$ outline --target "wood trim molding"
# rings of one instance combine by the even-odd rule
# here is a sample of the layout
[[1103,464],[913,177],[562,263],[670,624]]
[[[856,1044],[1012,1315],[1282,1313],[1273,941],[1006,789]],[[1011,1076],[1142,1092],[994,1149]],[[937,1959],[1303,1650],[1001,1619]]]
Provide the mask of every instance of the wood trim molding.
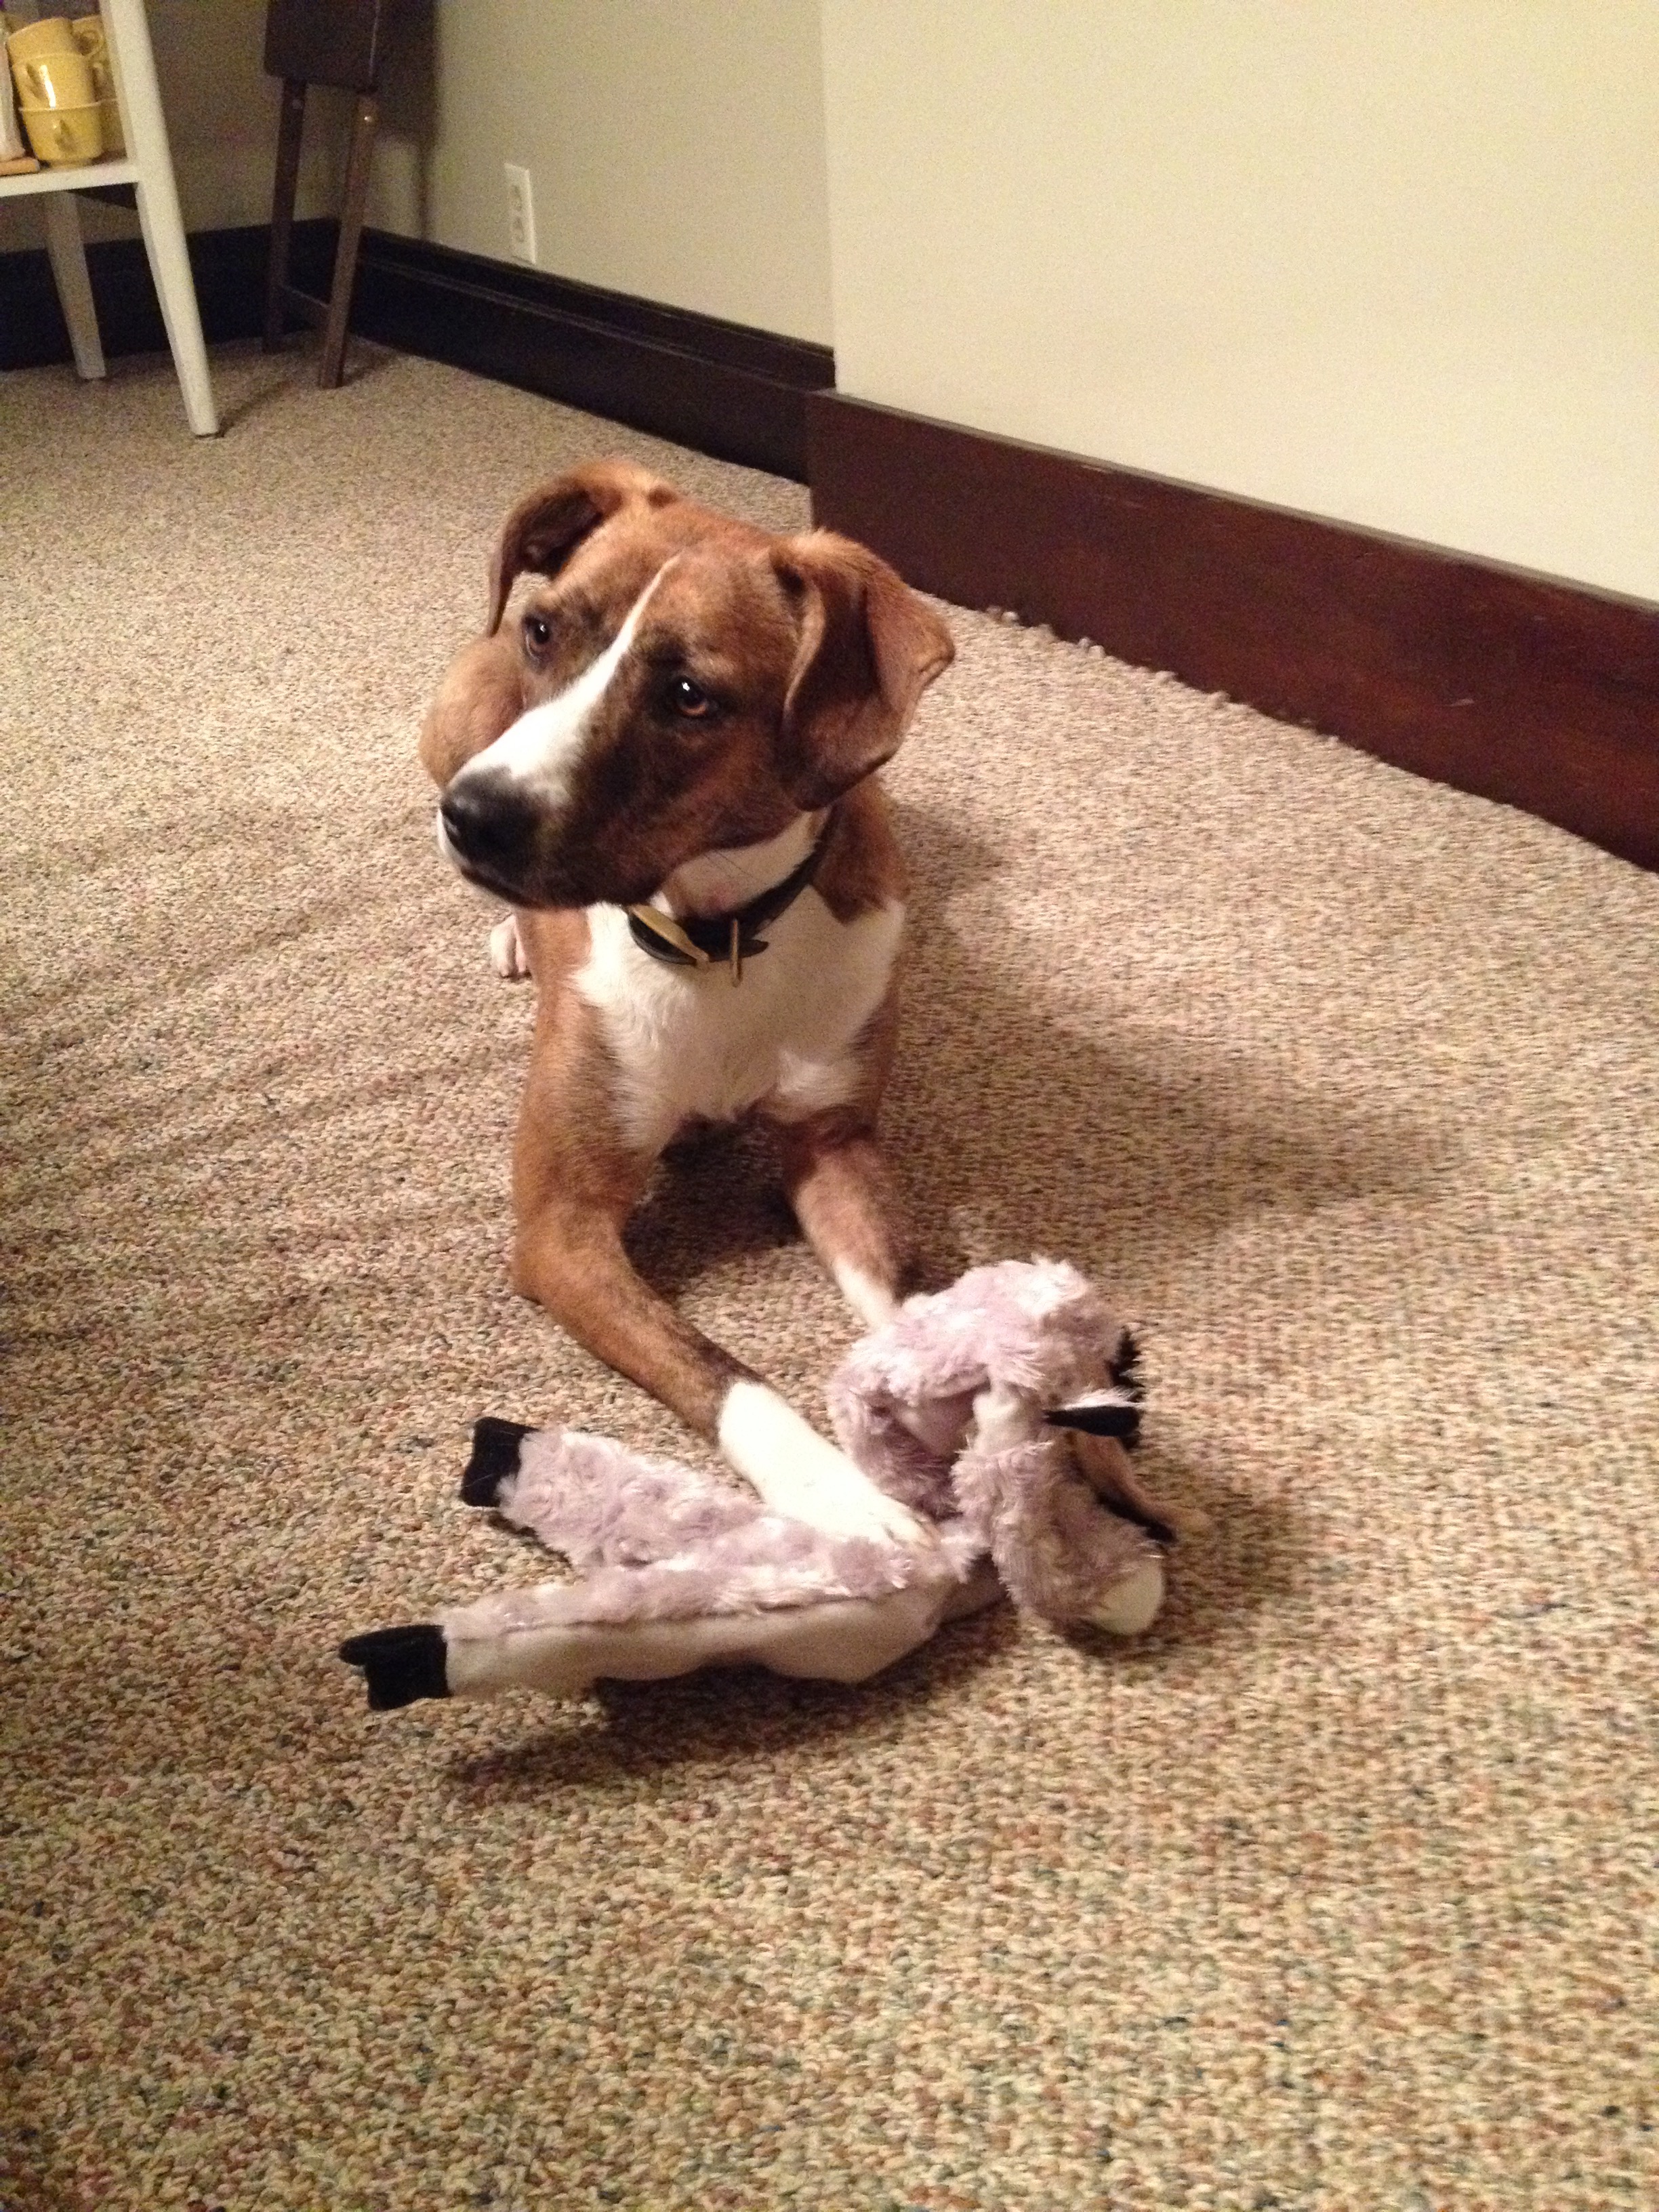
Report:
[[823,392],[808,400],[810,478],[817,520],[869,544],[921,587],[967,606],[1007,606],[1067,637],[1091,637],[1113,653],[1347,741],[1398,766],[1527,810],[1649,868],[1659,867],[1659,607],[1348,526],[1030,446]]
[[805,398],[811,391],[834,384],[834,356],[829,349],[551,276],[532,270],[366,229],[363,235],[351,328],[361,334],[556,398],[719,457],[805,482],[806,475]]

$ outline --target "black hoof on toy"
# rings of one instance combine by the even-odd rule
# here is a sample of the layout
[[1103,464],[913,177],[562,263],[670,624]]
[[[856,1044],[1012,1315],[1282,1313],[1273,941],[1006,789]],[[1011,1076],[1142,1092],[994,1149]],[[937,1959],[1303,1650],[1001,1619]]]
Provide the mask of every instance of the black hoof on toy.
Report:
[[1113,1383],[1127,1396],[1139,1403],[1145,1395],[1140,1346],[1132,1331],[1125,1328],[1109,1369]]
[[1047,1425],[1117,1439],[1130,1446],[1139,1440],[1142,1415],[1140,1405],[1127,1401],[1100,1401],[1057,1408],[1045,1415]]
[[475,1423],[471,1454],[461,1480],[459,1497],[470,1506],[485,1509],[495,1507],[503,1484],[518,1473],[523,1439],[535,1431],[531,1426],[493,1417],[482,1417]]
[[338,1657],[364,1673],[371,1711],[394,1710],[424,1698],[448,1698],[444,1632],[434,1623],[400,1626],[374,1631],[345,1640],[338,1648]]
[[1133,1523],[1163,1551],[1169,1552],[1176,1548],[1179,1541],[1178,1533],[1174,1527],[1133,1498],[1121,1496],[1109,1501],[1109,1510],[1118,1516]]

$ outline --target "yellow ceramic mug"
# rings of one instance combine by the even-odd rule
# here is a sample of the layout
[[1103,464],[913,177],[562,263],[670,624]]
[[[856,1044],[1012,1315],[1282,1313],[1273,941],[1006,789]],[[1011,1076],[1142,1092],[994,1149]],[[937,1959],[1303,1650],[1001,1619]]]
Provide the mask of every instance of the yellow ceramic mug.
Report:
[[26,60],[50,53],[75,53],[78,49],[70,25],[64,18],[52,16],[13,29],[8,40],[8,54],[15,70]]
[[125,151],[125,137],[110,66],[104,22],[101,15],[94,15],[73,21],[70,27],[81,52],[86,56],[91,66],[100,112],[103,145],[106,155],[124,155]]
[[99,95],[91,63],[78,52],[46,53],[14,64],[14,75],[23,109],[64,109],[96,106]]
[[71,21],[70,28],[78,48],[91,65],[100,114],[103,146],[106,155],[122,155],[125,150],[125,139],[109,64],[106,29],[102,15],[92,15]]
[[33,149],[40,161],[50,166],[78,166],[98,161],[104,150],[100,111],[96,104],[75,107],[39,108],[25,106],[21,116]]

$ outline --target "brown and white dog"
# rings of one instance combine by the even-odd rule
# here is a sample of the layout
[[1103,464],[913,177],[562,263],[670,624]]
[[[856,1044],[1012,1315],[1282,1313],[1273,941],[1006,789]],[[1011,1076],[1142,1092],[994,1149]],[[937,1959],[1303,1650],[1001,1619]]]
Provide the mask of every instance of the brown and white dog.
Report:
[[[420,757],[441,788],[439,842],[462,874],[514,908],[491,939],[498,972],[533,975],[539,1006],[514,1158],[515,1283],[595,1353],[648,1389],[719,1449],[771,1506],[835,1532],[930,1540],[906,1509],[878,1490],[755,1371],[690,1327],[638,1277],[623,1250],[623,1228],[664,1147],[687,1125],[757,1113],[778,1126],[787,1191],[807,1238],[865,1322],[886,1319],[907,1286],[909,1256],[875,1131],[893,1046],[904,878],[875,772],[896,751],[922,692],[953,658],[950,633],[892,570],[865,549],[823,531],[783,538],[705,509],[635,466],[613,462],[585,466],[530,494],[507,520],[495,559],[489,631],[452,664],[425,724]],[[503,622],[517,579],[538,579]]]

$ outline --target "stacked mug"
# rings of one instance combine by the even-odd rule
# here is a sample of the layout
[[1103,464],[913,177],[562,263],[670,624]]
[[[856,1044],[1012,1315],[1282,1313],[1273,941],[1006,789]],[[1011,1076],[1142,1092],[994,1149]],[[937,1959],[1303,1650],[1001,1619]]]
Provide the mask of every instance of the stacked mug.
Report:
[[6,45],[24,127],[35,155],[48,166],[79,166],[126,150],[112,80],[103,19],[96,13],[71,21],[54,15],[12,30]]

